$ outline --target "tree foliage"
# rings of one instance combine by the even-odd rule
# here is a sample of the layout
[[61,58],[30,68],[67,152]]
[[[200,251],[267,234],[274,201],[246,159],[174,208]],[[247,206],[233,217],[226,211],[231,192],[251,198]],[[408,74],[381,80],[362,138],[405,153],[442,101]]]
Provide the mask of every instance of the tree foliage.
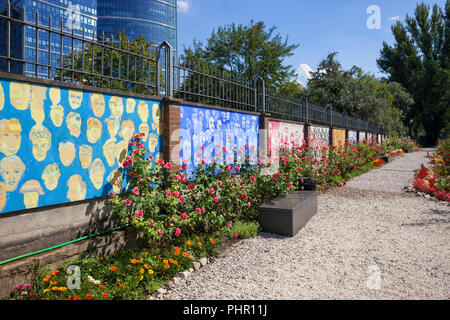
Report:
[[407,89],[414,99],[414,104],[409,111],[405,114],[406,120],[411,126],[417,126],[419,122],[423,127],[427,136],[427,142],[434,145],[439,135],[446,135],[449,129],[450,111],[450,0],[447,0],[443,9],[436,5],[431,7],[422,3],[417,5],[413,16],[406,15],[405,23],[398,21],[391,29],[395,39],[395,44],[391,46],[384,42],[380,57],[377,61],[379,68],[388,75],[388,81],[397,82]]
[[349,70],[343,70],[341,64],[336,60],[337,53],[333,52],[320,62],[316,71],[311,74],[312,78],[308,82],[307,96],[310,102],[320,105],[331,105],[334,111],[343,112],[349,115],[375,123],[390,131],[394,130],[398,132],[403,132],[403,126],[401,120],[403,113],[402,108],[407,108],[409,103],[411,103],[411,98],[407,92],[398,84],[394,84],[390,85],[377,79],[374,75],[365,73],[361,68],[354,66]]

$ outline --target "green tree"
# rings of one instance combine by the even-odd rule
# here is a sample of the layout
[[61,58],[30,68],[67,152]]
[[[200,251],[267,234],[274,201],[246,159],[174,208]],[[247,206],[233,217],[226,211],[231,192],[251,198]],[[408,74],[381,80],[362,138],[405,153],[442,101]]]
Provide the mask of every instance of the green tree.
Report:
[[[360,118],[371,122],[381,126],[388,131],[394,130],[398,132],[403,132],[403,126],[401,120],[402,110],[396,105],[395,96],[390,90],[387,83],[380,81],[372,74],[365,73],[361,68],[354,66],[349,70],[343,70],[341,64],[336,60],[337,53],[333,52],[320,62],[318,66],[317,71],[312,73],[312,77],[308,83],[307,96],[310,102],[324,106],[330,104],[336,112],[344,112],[348,115]],[[405,95],[409,94],[399,86],[395,88]]]
[[213,30],[211,35],[206,41],[205,46],[200,42],[194,40],[193,46],[184,49],[183,60],[196,62],[201,61],[209,63],[219,69],[224,69],[230,71],[238,77],[252,81],[258,76],[264,79],[267,88],[278,89],[283,87],[295,77],[295,72],[291,65],[284,65],[285,58],[293,55],[293,51],[299,46],[294,44],[289,44],[287,36],[285,39],[279,34],[274,34],[277,28],[274,26],[266,30],[266,26],[263,21],[255,24],[252,22],[249,26],[232,24],[219,27],[215,30]]
[[[116,89],[126,91],[156,95],[156,52],[151,43],[147,42],[143,36],[142,36],[130,42],[124,31],[120,31],[115,39],[111,44],[111,39],[106,40],[104,45],[95,44],[85,41],[84,48],[80,45],[75,51],[73,59],[71,54],[67,54],[63,56],[63,65],[65,69],[62,73],[58,70],[52,75],[55,79],[72,81],[71,79],[79,83],[98,87]],[[162,87],[165,85],[161,83]]]
[[384,41],[381,56],[377,61],[379,68],[388,75],[388,80],[397,82],[407,89],[413,97],[415,102],[407,116],[407,121],[420,121],[426,133],[428,144],[434,145],[440,135],[446,135],[449,126],[450,112],[450,0],[447,0],[443,11],[437,4],[431,8],[423,3],[417,5],[413,16],[406,15],[405,23],[398,21],[391,29],[395,39],[394,45],[390,46]]

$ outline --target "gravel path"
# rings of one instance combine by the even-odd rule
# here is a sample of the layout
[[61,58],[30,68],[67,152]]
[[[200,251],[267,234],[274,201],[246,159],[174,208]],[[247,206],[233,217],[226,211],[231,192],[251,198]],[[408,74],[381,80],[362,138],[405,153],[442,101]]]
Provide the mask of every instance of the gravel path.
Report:
[[293,299],[450,299],[450,207],[445,204],[428,200],[411,193],[402,192],[403,187],[412,182],[413,170],[427,163],[426,152],[414,152],[354,179],[344,187],[332,189],[318,196],[318,212],[295,237],[290,238],[261,233],[255,238],[240,241],[212,263],[195,272],[187,280],[172,286],[163,299],[213,300],[258,299],[264,300]]

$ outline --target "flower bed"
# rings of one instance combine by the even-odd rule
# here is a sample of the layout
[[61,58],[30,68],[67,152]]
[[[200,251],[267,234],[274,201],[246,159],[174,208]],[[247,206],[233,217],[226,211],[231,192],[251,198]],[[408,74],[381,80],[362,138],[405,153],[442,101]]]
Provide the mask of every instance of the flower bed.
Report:
[[436,153],[430,156],[429,155],[431,167],[424,167],[418,172],[414,174],[414,178],[413,187],[418,191],[434,197],[439,200],[450,202],[450,152],[443,148]]
[[[108,257],[80,258],[62,265],[55,271],[42,269],[26,289],[16,287],[8,298],[15,299],[144,299],[181,271],[191,268],[197,259],[214,254],[217,246],[229,238],[242,238],[254,236],[258,231],[257,218],[259,206],[292,190],[302,190],[304,178],[314,178],[319,192],[329,187],[345,185],[347,180],[383,164],[378,158],[386,153],[385,148],[375,143],[361,142],[353,145],[347,141],[339,147],[315,149],[310,148],[306,144],[286,146],[280,151],[279,166],[263,160],[252,166],[247,158],[245,163],[238,165],[218,164],[206,165],[204,160],[190,176],[183,165],[180,171],[172,172],[172,164],[160,160],[154,161],[141,142],[142,134],[137,134],[130,143],[129,156],[122,165],[129,181],[129,193],[118,195],[111,193],[109,203],[123,224],[136,230],[141,239],[145,240],[149,249],[120,251]],[[80,288],[69,289],[66,268],[73,264],[80,268]],[[225,153],[232,152],[223,147]]]

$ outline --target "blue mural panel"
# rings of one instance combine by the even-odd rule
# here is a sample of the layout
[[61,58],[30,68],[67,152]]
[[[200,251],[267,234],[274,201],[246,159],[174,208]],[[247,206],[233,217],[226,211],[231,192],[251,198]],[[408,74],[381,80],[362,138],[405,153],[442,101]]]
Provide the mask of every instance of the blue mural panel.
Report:
[[126,188],[127,182],[122,171],[122,164],[128,154],[128,143],[135,133],[145,132],[144,143],[156,159],[160,156],[162,143],[159,128],[161,106],[159,101],[132,98],[59,87],[52,87],[0,79],[0,213],[58,204],[104,196],[110,192],[121,193]]
[[250,162],[255,164],[257,162],[259,129],[259,116],[236,112],[184,105],[181,105],[180,112],[180,135],[181,149],[180,154],[181,160],[181,164],[186,164],[188,172],[192,172],[203,161],[207,164],[214,162],[221,164],[241,164],[245,162],[245,155],[248,154],[250,158]]

